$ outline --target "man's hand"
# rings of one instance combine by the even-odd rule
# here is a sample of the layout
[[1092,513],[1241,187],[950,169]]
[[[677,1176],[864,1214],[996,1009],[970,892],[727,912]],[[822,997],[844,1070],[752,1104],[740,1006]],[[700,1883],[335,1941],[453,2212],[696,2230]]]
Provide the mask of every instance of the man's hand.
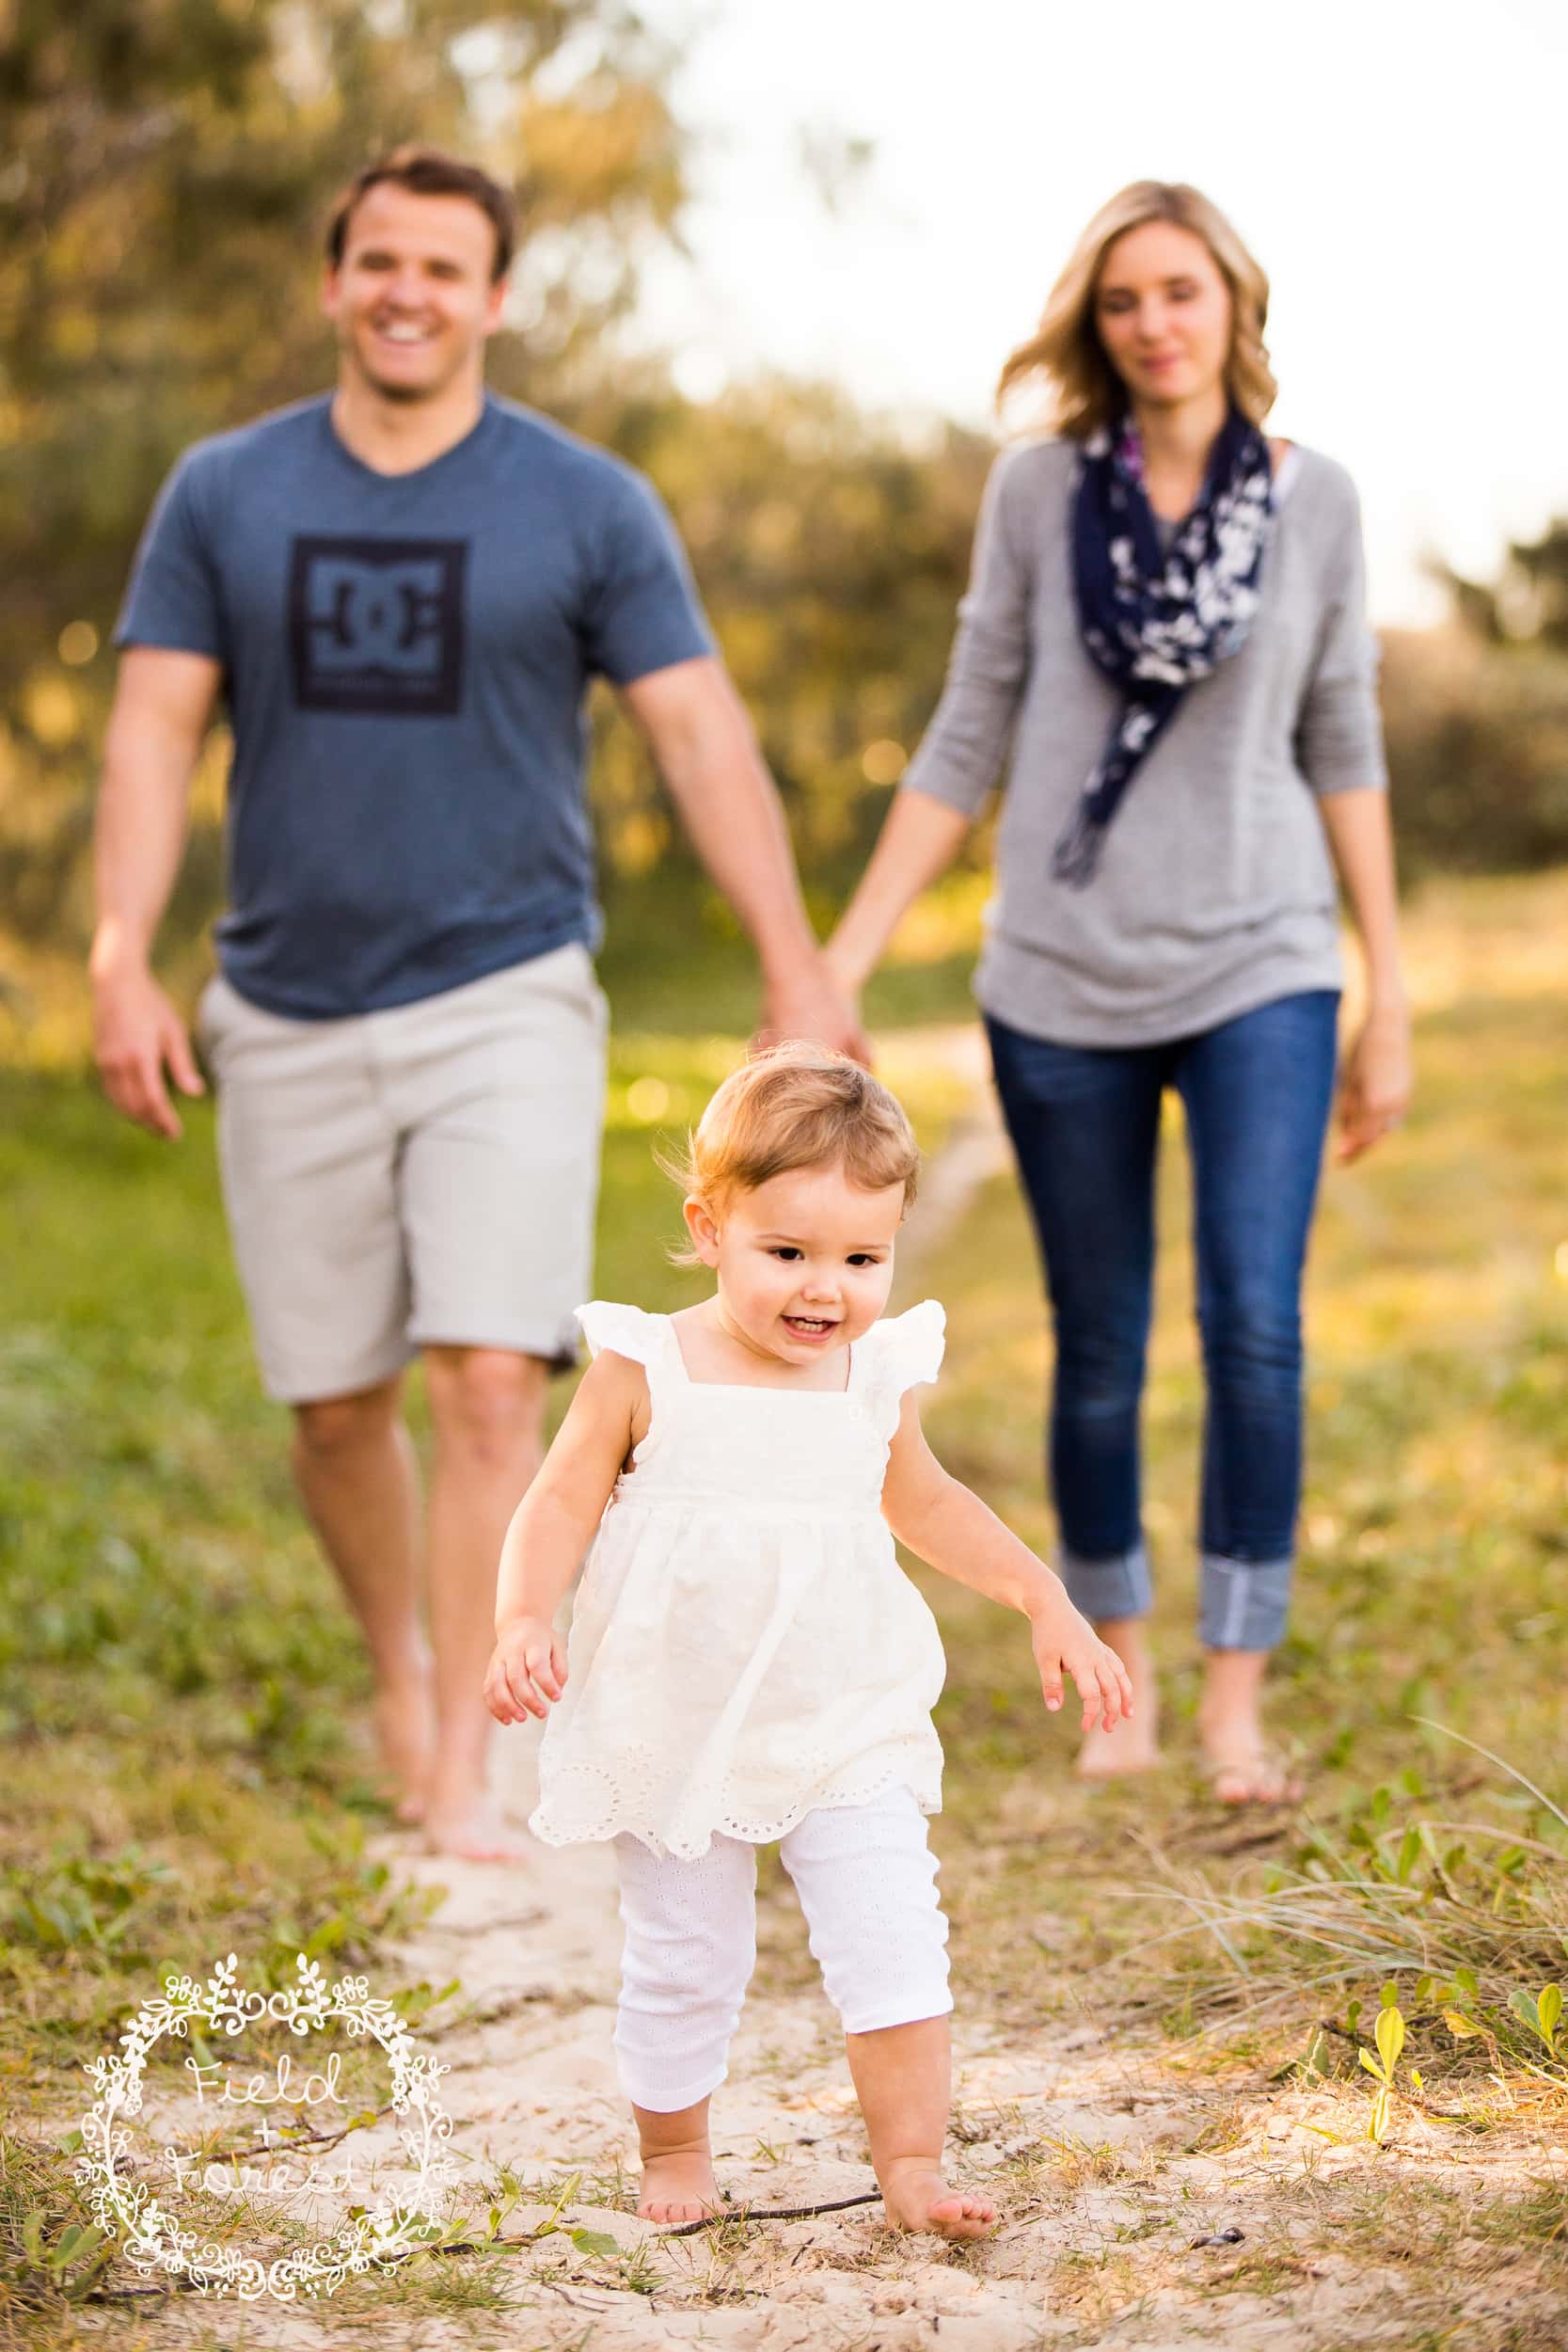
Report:
[[1132,1711],[1132,1689],[1127,1671],[1119,1657],[1095,1634],[1092,1626],[1071,1606],[1054,1599],[1032,1617],[1032,1645],[1047,1709],[1056,1712],[1063,1703],[1063,1671],[1071,1677],[1083,1701],[1083,1730],[1086,1734],[1098,1721],[1107,1733]]
[[1402,1122],[1412,1093],[1413,1080],[1409,1017],[1402,1006],[1370,1011],[1347,1056],[1339,1086],[1338,1111],[1339,1138],[1336,1156],[1341,1164],[1354,1161]]
[[174,1140],[182,1134],[182,1122],[170,1099],[165,1080],[166,1066],[176,1086],[187,1096],[198,1097],[207,1091],[193,1054],[186,1027],[167,996],[144,963],[123,968],[94,971],[94,1051],[105,1091],[116,1110],[152,1132]]
[[184,1025],[150,971],[152,942],[175,879],[182,849],[189,785],[223,678],[217,660],[179,650],[134,645],[122,657],[105,742],[104,771],[94,835],[99,916],[89,965],[94,995],[94,1049],[108,1099],[121,1114],[163,1136],[179,1137],[182,1128],[165,1084],[166,1066],[179,1089],[193,1097],[205,1091]]
[[838,984],[824,959],[819,957],[790,975],[788,981],[772,980],[766,986],[761,1018],[754,1043],[763,1046],[800,1038],[847,1054],[869,1069],[872,1054],[854,1001]]
[[491,1714],[503,1724],[520,1722],[529,1714],[543,1721],[550,1707],[561,1697],[566,1681],[566,1652],[549,1623],[540,1617],[525,1616],[509,1621],[500,1631],[484,1678],[483,1696]]

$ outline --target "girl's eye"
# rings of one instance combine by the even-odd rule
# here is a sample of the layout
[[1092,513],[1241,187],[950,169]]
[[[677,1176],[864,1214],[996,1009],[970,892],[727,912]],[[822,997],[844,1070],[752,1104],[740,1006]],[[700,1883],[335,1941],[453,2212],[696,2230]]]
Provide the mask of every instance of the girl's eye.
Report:
[[781,1246],[774,1248],[771,1253],[777,1258],[788,1262],[798,1262],[801,1256],[801,1251],[791,1246]]
[[879,1263],[879,1260],[868,1253],[852,1253],[847,1261],[850,1265],[858,1267],[874,1267]]

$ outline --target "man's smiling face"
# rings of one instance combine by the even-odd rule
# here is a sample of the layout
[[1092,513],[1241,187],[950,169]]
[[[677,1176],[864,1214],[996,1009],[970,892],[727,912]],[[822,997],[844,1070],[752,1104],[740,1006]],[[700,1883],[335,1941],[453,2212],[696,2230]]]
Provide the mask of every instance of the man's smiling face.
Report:
[[343,364],[384,399],[407,404],[436,398],[466,374],[478,377],[484,342],[499,324],[505,283],[492,278],[497,232],[485,213],[467,197],[417,195],[390,181],[374,183],[356,205],[347,222],[341,263],[326,272],[322,307],[335,325]]

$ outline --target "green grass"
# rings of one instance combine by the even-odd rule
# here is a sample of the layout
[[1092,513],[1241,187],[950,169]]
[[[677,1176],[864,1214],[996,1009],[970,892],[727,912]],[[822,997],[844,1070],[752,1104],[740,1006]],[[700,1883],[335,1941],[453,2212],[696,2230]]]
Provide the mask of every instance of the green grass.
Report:
[[[1202,1396],[1191,1300],[1185,1152],[1176,1118],[1164,1134],[1161,1287],[1145,1428],[1169,1773],[1122,1788],[1079,1790],[1066,1777],[1072,1734],[1042,1714],[1026,1648],[1008,1621],[951,1587],[935,1592],[953,1665],[940,1717],[950,1760],[945,1836],[983,1863],[961,1884],[957,1948],[992,2000],[1022,2020],[1061,1996],[1065,1973],[1108,1966],[1107,1997],[1239,2042],[1244,2022],[1301,2035],[1315,2013],[1374,2006],[1385,1980],[1420,2015],[1416,2062],[1474,2071],[1498,2058],[1482,2035],[1457,2041],[1440,2022],[1445,2005],[1477,2013],[1513,2068],[1546,2055],[1508,1997],[1568,1977],[1568,1831],[1559,1814],[1464,1740],[1493,1751],[1568,1811],[1568,1104],[1565,991],[1537,986],[1543,920],[1560,917],[1562,881],[1477,891],[1463,955],[1490,973],[1489,991],[1443,958],[1464,894],[1451,890],[1412,924],[1421,992],[1418,1096],[1406,1131],[1358,1168],[1327,1173],[1308,1285],[1309,1462],[1297,1605],[1273,1677],[1273,1721],[1307,1768],[1310,1797],[1300,1820],[1232,1822],[1202,1800],[1196,1777],[1195,1501]],[[979,1200],[930,1279],[958,1309],[955,1345],[928,1422],[943,1457],[1040,1546],[1050,1539],[1037,1464],[1046,1350],[1026,1223],[1010,1181]]]

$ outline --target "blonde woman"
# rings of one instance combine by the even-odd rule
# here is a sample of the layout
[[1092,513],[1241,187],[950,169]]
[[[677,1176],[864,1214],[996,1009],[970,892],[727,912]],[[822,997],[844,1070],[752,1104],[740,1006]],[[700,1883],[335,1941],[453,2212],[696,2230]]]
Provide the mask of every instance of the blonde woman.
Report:
[[1079,1761],[1088,1777],[1150,1766],[1158,1756],[1152,1669],[1142,1626],[1152,1600],[1140,1517],[1138,1426],[1153,1269],[1155,1164],[1164,1091],[1181,1096],[1193,1163],[1198,1306],[1208,1392],[1199,1533],[1205,1677],[1198,1729],[1215,1793],[1228,1804],[1276,1802],[1299,1792],[1264,1737],[1259,1706],[1266,1658],[1286,1629],[1301,1471],[1300,1288],[1320,1160],[1336,1089],[1338,871],[1365,955],[1367,1012],[1338,1076],[1340,1158],[1355,1158],[1400,1120],[1410,1088],[1408,1017],[1400,972],[1392,853],[1355,492],[1336,462],[1262,433],[1276,389],[1263,345],[1268,281],[1228,221],[1193,187],[1139,182],[1092,220],[1052,294],[1037,333],[1004,367],[999,393],[1034,384],[1051,396],[1055,435],[1006,450],[989,482],[946,689],[829,954],[841,983],[859,989],[904,911],[956,855],[1012,747],[986,945],[976,977],[998,1089],[1039,1239],[1056,1337],[1048,1454],[1069,1591],[1131,1671],[1137,1707],[1114,1741],[1091,1730]]

